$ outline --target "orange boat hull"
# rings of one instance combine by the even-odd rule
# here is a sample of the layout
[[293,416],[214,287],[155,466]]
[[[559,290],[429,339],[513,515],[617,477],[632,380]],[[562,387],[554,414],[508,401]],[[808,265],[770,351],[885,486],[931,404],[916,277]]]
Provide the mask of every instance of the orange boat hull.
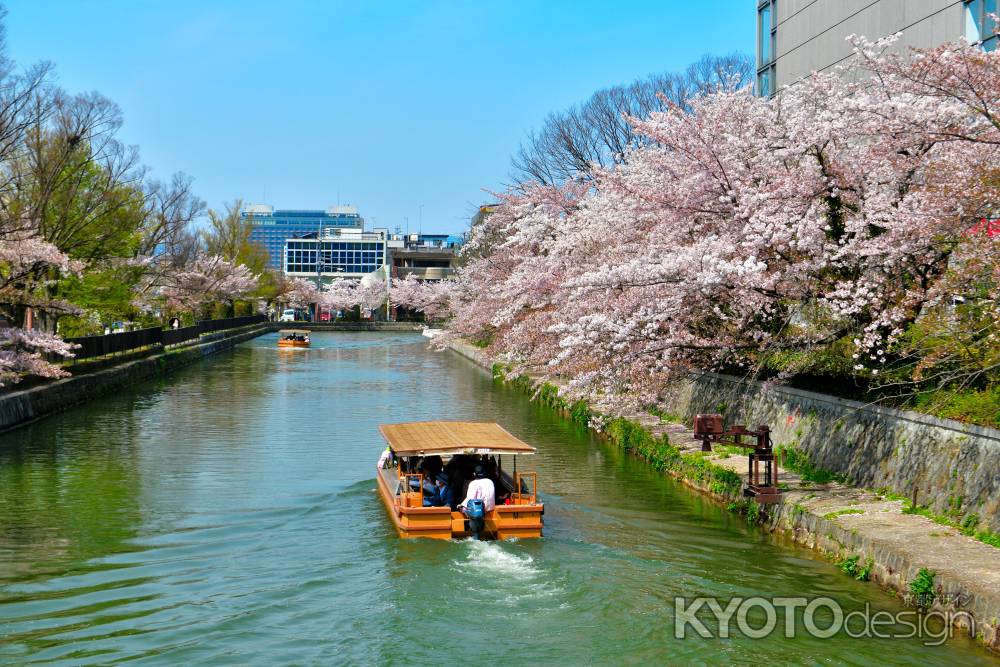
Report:
[[[439,539],[461,539],[470,535],[466,528],[464,516],[447,508],[437,507],[424,507],[420,505],[421,493],[411,492],[397,496],[389,484],[397,479],[392,470],[379,469],[376,474],[380,497],[400,537],[425,537]],[[500,505],[486,515],[484,536],[490,539],[527,538],[537,538],[542,536],[544,503],[516,505]]]

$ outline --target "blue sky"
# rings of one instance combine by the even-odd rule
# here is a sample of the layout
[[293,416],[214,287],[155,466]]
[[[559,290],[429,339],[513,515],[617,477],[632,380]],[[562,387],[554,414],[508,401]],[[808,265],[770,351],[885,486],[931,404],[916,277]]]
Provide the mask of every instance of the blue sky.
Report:
[[688,1],[387,2],[118,0],[7,0],[8,50],[22,66],[45,59],[55,64],[59,84],[71,92],[97,91],[119,103],[125,115],[122,140],[139,146],[143,160],[160,179],[180,170],[194,177],[196,193],[217,209],[231,200],[265,201],[281,208],[322,208],[339,203],[357,205],[370,225],[417,228],[420,216],[424,232],[463,231],[476,207],[506,181],[510,156],[529,130],[539,125],[547,113],[585,99],[595,90],[654,72],[681,69],[705,53],[753,52],[754,4],[748,0]]

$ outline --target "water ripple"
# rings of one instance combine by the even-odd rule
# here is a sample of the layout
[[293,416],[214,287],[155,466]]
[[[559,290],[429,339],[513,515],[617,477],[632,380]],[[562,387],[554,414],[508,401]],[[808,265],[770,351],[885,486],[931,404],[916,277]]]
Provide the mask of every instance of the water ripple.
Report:
[[[873,641],[782,639],[678,642],[671,634],[675,596],[825,594],[855,605],[897,609],[896,602],[801,550],[782,548],[706,501],[609,447],[454,355],[431,352],[418,334],[315,334],[313,347],[290,354],[274,349],[275,335],[262,337],[162,379],[140,385],[5,435],[0,451],[0,664],[377,664],[526,662],[540,664],[864,664],[986,664],[983,655],[966,641],[934,650],[901,640],[887,646]],[[373,465],[382,446],[377,424],[422,419],[496,420],[541,449],[537,458],[519,461],[519,469],[537,468],[546,510],[544,539],[502,542],[399,540],[374,489]]]

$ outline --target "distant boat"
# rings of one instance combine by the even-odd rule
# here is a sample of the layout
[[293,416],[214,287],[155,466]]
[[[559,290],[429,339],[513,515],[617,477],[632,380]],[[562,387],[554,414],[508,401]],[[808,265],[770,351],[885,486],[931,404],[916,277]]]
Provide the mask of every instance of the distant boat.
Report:
[[422,331],[422,335],[429,338],[433,338],[443,333],[442,329],[434,329],[429,327],[425,327]]
[[[453,504],[461,503],[464,498],[463,482],[469,481],[468,470],[480,465],[487,469],[496,489],[495,507],[486,511],[483,520],[484,528],[480,536],[487,539],[532,538],[542,537],[544,505],[537,498],[536,473],[517,470],[517,456],[534,455],[537,449],[518,439],[496,423],[474,422],[431,421],[380,425],[379,429],[389,446],[377,467],[377,483],[381,497],[400,537],[463,538],[471,534],[466,516],[448,506],[424,506],[424,478],[420,465],[423,459],[438,456],[452,490]],[[513,467],[509,472],[504,466],[504,456]]]
[[279,331],[278,348],[308,348],[310,345],[309,331],[303,330],[288,329]]

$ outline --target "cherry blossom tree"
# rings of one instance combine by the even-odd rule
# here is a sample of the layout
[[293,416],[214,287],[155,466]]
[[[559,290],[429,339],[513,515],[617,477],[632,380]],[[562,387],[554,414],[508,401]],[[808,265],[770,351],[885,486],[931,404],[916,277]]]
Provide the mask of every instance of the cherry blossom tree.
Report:
[[45,357],[55,355],[67,358],[74,356],[72,350],[77,347],[52,334],[13,327],[0,328],[0,386],[11,383],[18,383],[26,374],[50,378],[66,377],[70,374],[56,365]]
[[380,308],[386,303],[387,295],[387,286],[386,282],[378,278],[369,276],[365,276],[356,283],[355,290],[356,305],[359,305],[363,310],[374,311]]
[[198,257],[190,266],[183,268],[168,276],[168,281],[160,291],[160,295],[168,308],[181,311],[195,311],[208,304],[221,301],[230,302],[248,295],[256,288],[257,278],[245,265],[231,263],[219,256]]
[[45,308],[70,312],[73,306],[47,296],[45,286],[60,276],[78,273],[82,267],[80,263],[72,260],[53,245],[32,232],[32,224],[26,220],[13,221],[0,219],[0,311],[3,321],[0,325],[0,386],[20,380],[23,375],[31,374],[46,377],[61,377],[69,375],[46,358],[51,356],[72,357],[72,345],[51,334],[25,329],[22,323],[29,309]]
[[315,283],[306,279],[296,278],[288,278],[281,286],[281,292],[277,295],[277,299],[286,303],[293,308],[305,308],[316,303],[322,303],[324,298],[324,293],[316,287]]
[[352,308],[359,303],[357,295],[357,281],[349,279],[336,279],[325,285],[322,294],[321,306],[322,305],[332,310],[346,310]]
[[770,100],[753,97],[748,90],[710,94],[690,101],[684,110],[664,100],[664,109],[630,121],[642,140],[612,169],[595,169],[588,184],[530,185],[500,197],[500,205],[472,233],[452,296],[451,333],[484,341],[517,372],[531,372],[566,381],[569,392],[586,396],[612,410],[657,402],[680,374],[696,369],[755,367],[779,358],[791,374],[816,350],[853,347],[855,371],[873,376],[897,353],[902,337],[933,308],[956,298],[974,298],[981,307],[996,290],[995,263],[978,259],[996,252],[995,244],[973,243],[968,231],[1000,202],[1000,180],[994,171],[1000,145],[996,122],[1000,69],[998,55],[960,44],[901,57],[884,54],[887,43],[859,42],[851,71],[815,74]]
[[428,322],[440,321],[450,316],[451,299],[454,283],[450,281],[421,281],[411,274],[404,279],[393,279],[391,285],[390,300],[392,304],[417,311],[423,313]]
[[380,280],[363,278],[359,280],[349,279],[335,279],[325,286],[320,304],[334,310],[346,310],[358,306],[366,310],[375,310],[384,305],[386,301],[386,283]]

